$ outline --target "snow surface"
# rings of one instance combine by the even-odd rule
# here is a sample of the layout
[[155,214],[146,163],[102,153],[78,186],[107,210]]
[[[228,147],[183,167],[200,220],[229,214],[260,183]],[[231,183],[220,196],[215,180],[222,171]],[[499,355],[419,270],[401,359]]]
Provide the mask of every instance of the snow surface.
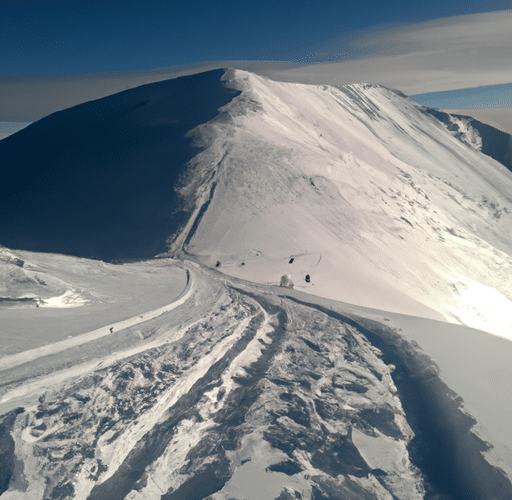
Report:
[[[254,500],[296,490],[309,500],[313,484],[327,492],[331,486],[347,493],[358,487],[382,500],[423,498],[422,480],[410,462],[406,445],[412,436],[391,375],[394,368],[383,363],[380,352],[353,328],[329,318],[315,310],[279,298],[288,295],[338,311],[377,319],[405,330],[400,333],[425,345],[426,351],[440,359],[441,375],[463,395],[465,410],[478,417],[477,433],[496,447],[485,454],[512,477],[512,463],[508,447],[512,442],[507,433],[499,434],[504,419],[488,418],[491,413],[502,417],[510,401],[508,363],[494,352],[498,342],[512,349],[512,343],[477,331],[461,349],[451,332],[465,327],[439,323],[453,330],[431,331],[435,321],[413,318],[405,325],[400,315],[348,305],[290,289],[251,284],[188,261],[165,260],[119,266],[130,276],[133,293],[143,290],[148,266],[157,266],[161,273],[189,270],[190,280],[175,308],[136,325],[90,341],[66,344],[51,343],[41,357],[9,369],[4,363],[18,359],[19,353],[2,358],[2,380],[12,379],[0,397],[0,414],[22,405],[27,410],[18,419],[14,432],[17,459],[23,462],[23,475],[16,475],[15,484],[26,484],[3,493],[2,499],[43,499],[47,477],[54,477],[52,462],[60,464],[59,480],[72,482],[76,498],[91,498],[95,487],[118,477],[134,455],[156,439],[151,436],[170,421],[177,424],[160,436],[166,444],[154,459],[145,458],[151,447],[139,459],[148,461],[143,482],[125,496],[131,500],[160,498],[163,493],[183,487],[209,463],[218,463],[217,447],[205,446],[220,439],[232,472],[228,481],[212,498],[219,500],[234,498]],[[378,480],[376,475],[344,474],[333,480],[318,457],[329,453],[329,443],[348,435],[370,469],[382,469],[388,475]],[[302,471],[289,475],[271,468],[290,460],[278,447],[296,433],[303,437],[307,428],[306,449],[298,446],[292,458]],[[353,416],[367,410],[393,412],[393,433],[385,426],[370,427]],[[255,401],[244,411],[243,438],[236,446],[223,440],[239,427],[230,421],[246,400],[235,395],[240,392]],[[278,336],[280,321],[263,297],[287,311],[286,331]],[[303,416],[285,402],[283,391],[303,404]],[[324,441],[320,456],[307,447],[311,438]],[[45,256],[24,252],[25,261],[44,260]],[[120,280],[116,292],[122,295],[127,281]],[[245,298],[231,286],[256,295]],[[496,370],[501,370],[502,384],[496,385]],[[301,418],[311,419],[311,426],[304,428]],[[468,377],[467,367],[473,364],[475,373]],[[102,306],[99,302],[92,306],[91,315]],[[72,258],[65,258],[69,266],[77,265]],[[100,464],[108,468],[96,476]],[[461,352],[459,365],[452,361]],[[94,458],[86,450],[93,445]],[[108,274],[97,281],[110,281]],[[214,371],[228,360],[221,372]],[[115,303],[115,288],[109,298]],[[480,412],[483,404],[492,410]],[[365,389],[350,390],[351,384]],[[494,383],[494,392],[485,389]],[[321,431],[326,437],[314,437]]]
[[[94,488],[104,486],[103,498],[113,498],[108,485],[110,480],[116,481],[135,453],[147,449],[139,458],[148,463],[138,488],[128,487],[126,499],[159,499],[164,492],[180,489],[205,467],[223,457],[225,447],[232,478],[213,496],[217,499],[242,498],[256,500],[283,490],[302,492],[305,499],[311,498],[311,484],[375,492],[381,500],[390,498],[390,491],[399,499],[421,498],[422,480],[410,463],[405,445],[413,435],[404,417],[388,367],[381,361],[379,351],[367,343],[357,331],[308,308],[287,303],[285,324],[277,307],[229,289],[227,278],[187,261],[193,292],[170,314],[155,317],[147,321],[146,330],[162,325],[149,341],[130,348],[119,342],[114,349],[96,349],[95,359],[83,361],[85,343],[81,344],[69,368],[54,366],[52,372],[10,385],[0,400],[0,413],[23,405],[26,410],[13,429],[17,460],[23,461],[23,471],[16,474],[14,483],[25,485],[8,490],[1,498],[39,500],[59,482],[73,484],[73,498],[94,498]],[[355,474],[330,476],[329,460],[324,464],[321,457],[330,455],[329,442],[348,438],[354,414],[381,410],[390,416],[395,440],[383,442],[402,454],[403,469],[380,483],[375,477],[363,475],[350,464],[342,465]],[[298,448],[294,454],[299,472],[292,475],[267,469],[290,459],[278,447],[297,432],[308,432],[304,446],[309,447],[319,439],[317,432],[326,433],[326,443],[318,444],[320,455]],[[320,398],[330,401],[325,409],[339,405],[338,416],[314,411]],[[145,456],[152,454],[155,431],[164,441],[154,460]],[[288,409],[287,397],[296,398],[304,409],[304,416],[297,415],[293,405]],[[342,388],[344,383],[358,382],[367,386],[363,393]],[[233,425],[232,418],[246,403],[241,425]],[[339,386],[327,396],[321,391],[331,387],[335,377]],[[241,443],[228,439],[232,432],[242,432]],[[222,443],[203,456],[207,442]],[[39,361],[51,367],[54,358],[46,356]],[[301,418],[312,419],[311,429],[304,428]],[[132,271],[144,275],[143,266],[135,265]],[[177,422],[164,433],[160,432],[170,422]],[[173,268],[177,264],[167,260],[165,264]],[[59,462],[58,479],[53,468]],[[385,418],[382,429],[389,433]],[[257,483],[268,482],[263,490]],[[66,351],[54,352],[62,357]],[[94,454],[86,452],[92,445]],[[273,296],[276,304],[283,301]]]
[[[203,489],[220,478],[225,481],[211,498],[215,500],[268,498],[300,492],[305,500],[334,490],[348,497],[409,500],[424,497],[422,476],[411,463],[407,444],[413,435],[392,377],[394,367],[383,362],[382,353],[351,324],[287,299],[286,295],[339,312],[382,321],[419,346],[439,365],[441,379],[461,397],[462,410],[478,420],[473,432],[493,445],[484,456],[512,478],[512,437],[505,416],[511,413],[510,381],[512,274],[512,175],[478,150],[478,138],[466,134],[465,142],[449,133],[443,125],[400,94],[379,86],[361,84],[340,88],[278,83],[238,70],[227,74],[228,83],[244,92],[223,110],[221,118],[195,130],[192,135],[208,147],[197,157],[183,194],[202,186],[194,216],[173,248],[203,263],[165,259],[119,266],[59,255],[31,253],[0,248],[0,353],[0,415],[23,406],[12,431],[17,467],[5,499],[67,498],[66,487],[74,489],[73,498],[159,499],[165,492],[185,495],[191,484]],[[296,290],[276,287],[283,275],[290,275]],[[352,456],[347,462],[336,446],[347,446]],[[287,474],[278,470],[288,460],[296,469]],[[61,307],[76,295],[75,307]],[[370,425],[367,414],[382,416]]]
[[[131,324],[147,319],[146,313],[166,307],[177,299],[186,287],[187,279],[185,271],[177,266],[166,265],[165,261],[140,262],[127,265],[115,265],[97,261],[56,254],[34,253],[0,248],[0,298],[6,298],[10,301],[0,302],[0,322],[2,326],[0,341],[0,355],[7,355],[12,352],[37,349],[56,342],[69,341],[68,337],[73,337],[97,330],[107,333],[112,326],[115,330],[129,326],[126,322],[129,318],[135,318]],[[78,299],[62,308],[62,297],[71,298],[70,290]],[[27,296],[33,297],[31,301],[16,301]]]
[[[244,71],[233,70],[226,75],[228,84],[244,92],[223,108],[222,118],[193,130],[194,139],[208,146],[194,161],[191,178],[181,193],[188,194],[201,184],[204,193],[197,206],[196,214],[209,193],[210,202],[185,250],[210,266],[220,261],[222,272],[254,282],[277,284],[283,274],[290,274],[296,289],[367,307],[464,324],[512,339],[512,328],[505,310],[512,310],[512,172],[453,135],[438,121],[426,113],[423,108],[397,92],[376,85],[358,84],[338,88],[274,82]],[[185,233],[173,248],[175,252],[185,239]],[[492,295],[492,301],[482,300],[483,293]],[[305,283],[305,274],[311,274],[311,283]]]
[[[485,453],[487,459],[507,472],[512,478],[512,429],[504,415],[512,415],[512,367],[509,362],[512,357],[512,344],[507,340],[473,328],[439,321],[361,307],[312,296],[308,293],[279,289],[279,293],[312,303],[320,304],[332,310],[345,315],[357,315],[374,320],[397,330],[400,335],[418,344],[426,354],[432,358],[440,369],[439,377],[462,399],[464,409],[477,420],[478,433],[484,440],[493,444],[494,449]],[[356,433],[353,438],[357,441]]]
[[150,311],[146,311],[144,314],[131,317],[105,326],[90,332],[83,333],[78,336],[30,350],[8,356],[0,360],[0,370],[6,370],[18,365],[20,365],[49,354],[53,354],[99,339],[116,331],[123,330],[144,323],[172,310],[184,303],[191,297],[193,291],[192,287],[187,287],[186,293],[183,293],[178,299],[167,305]]

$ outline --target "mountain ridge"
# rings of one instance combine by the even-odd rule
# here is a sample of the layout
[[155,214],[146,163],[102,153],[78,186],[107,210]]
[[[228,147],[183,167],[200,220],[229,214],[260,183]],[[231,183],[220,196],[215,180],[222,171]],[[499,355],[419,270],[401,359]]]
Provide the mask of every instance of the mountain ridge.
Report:
[[[224,77],[243,93],[221,109],[225,120],[202,125],[193,133],[216,139],[191,162],[189,184],[180,187],[185,196],[201,187],[203,194],[196,206],[195,215],[209,203],[199,219],[193,217],[171,250],[177,256],[185,239],[189,242],[182,248],[209,266],[221,262],[223,272],[256,282],[275,283],[289,270],[296,286],[309,290],[314,286],[315,294],[369,307],[429,317],[443,318],[510,337],[512,328],[504,317],[493,317],[492,304],[477,304],[484,294],[495,288],[494,300],[503,307],[510,307],[512,284],[505,269],[511,269],[512,177],[507,168],[455,137],[425,109],[395,91],[378,85],[354,84],[339,88],[275,82],[240,70],[232,70]],[[310,263],[299,257],[289,267],[288,260],[293,256],[310,256]],[[312,285],[304,282],[304,275],[317,276]],[[336,255],[332,248],[343,248]],[[334,283],[343,279],[343,287]]]
[[0,198],[0,239],[7,247],[68,254],[107,260],[129,258],[150,258],[166,249],[165,240],[182,223],[183,215],[173,189],[188,161],[199,151],[185,135],[188,131],[214,117],[218,107],[236,95],[236,91],[226,89],[220,80],[223,70],[214,70],[203,74],[149,84],[57,112],[0,141],[0,155],[9,167]]
[[[221,262],[223,272],[256,282],[275,283],[287,272],[300,289],[314,289],[318,295],[368,307],[460,323],[511,338],[512,324],[500,311],[512,307],[512,240],[512,176],[507,168],[458,138],[428,111],[397,91],[377,84],[354,84],[338,87],[276,82],[242,70],[226,69],[150,84],[51,115],[0,142],[0,151],[14,164],[24,166],[28,187],[0,203],[0,241],[8,247],[66,253],[109,260],[189,253],[209,266]],[[81,124],[84,134],[72,130],[59,138],[55,131],[55,118],[68,116]],[[107,125],[97,131],[93,127],[105,120]],[[299,256],[291,266],[285,263],[294,255]],[[71,140],[63,152],[58,144]],[[306,273],[314,280],[304,282]]]

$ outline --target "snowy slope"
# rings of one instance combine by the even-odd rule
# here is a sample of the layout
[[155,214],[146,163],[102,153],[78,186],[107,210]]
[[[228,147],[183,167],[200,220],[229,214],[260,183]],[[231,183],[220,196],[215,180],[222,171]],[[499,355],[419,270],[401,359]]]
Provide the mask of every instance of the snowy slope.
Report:
[[[165,260],[119,266],[124,277],[111,291],[114,302],[129,283],[135,295],[144,289],[145,274],[155,265],[164,276],[185,268],[190,279],[186,291],[172,311],[148,318],[134,329],[130,324],[105,337],[92,339],[86,334],[83,343],[63,346],[60,341],[24,360],[13,352],[1,359],[0,430],[1,442],[0,495],[1,499],[146,499],[288,499],[417,500],[436,494],[469,500],[510,499],[512,463],[501,448],[495,461],[505,472],[490,465],[480,452],[492,449],[473,429],[475,421],[462,407],[462,401],[440,380],[437,366],[419,348],[385,326],[351,314],[306,294],[287,297],[281,289],[245,283],[189,261]],[[108,282],[108,276],[96,277],[97,286]],[[20,337],[26,320],[19,316]],[[41,323],[58,325],[42,315]],[[27,262],[38,256],[25,252]],[[101,310],[96,302],[89,314]],[[156,283],[156,289],[165,290],[164,283]]]
[[[512,436],[502,419],[510,410],[510,358],[512,343],[469,328],[431,319],[463,323],[511,339],[512,174],[479,150],[485,141],[464,118],[442,123],[398,92],[365,83],[337,88],[278,83],[236,69],[222,77],[233,98],[215,118],[186,134],[199,148],[178,188],[192,214],[185,227],[168,239],[173,254],[184,260],[161,259],[118,265],[69,256],[0,249],[0,499],[107,499],[224,500],[423,499],[506,500],[512,498]],[[270,287],[288,273],[297,290]]]
[[162,265],[162,261],[134,263],[130,266],[108,264],[104,262],[56,254],[44,254],[0,248],[0,356],[9,355],[13,352],[44,349],[46,344],[75,342],[86,333],[98,330],[97,335],[108,334],[110,326],[115,329],[128,327],[126,321],[133,317],[132,323],[148,318],[149,311],[157,311],[176,301],[183,293],[187,283],[186,273],[183,269]]
[[[222,272],[260,283],[278,283],[281,276],[289,272],[296,288],[321,296],[369,307],[464,324],[512,339],[512,266],[512,174],[505,167],[451,134],[444,125],[400,93],[377,85],[357,84],[337,88],[275,82],[241,70],[229,70],[226,74],[227,85],[243,92],[220,110],[224,112],[217,119],[194,129],[194,140],[206,149],[194,158],[191,172],[181,194],[197,193],[197,208],[185,231],[170,247],[176,255],[182,248],[210,266],[220,262]],[[310,274],[312,282],[306,283],[305,274]]]
[[[49,344],[44,352],[9,353],[1,359],[0,428],[16,446],[11,451],[5,438],[0,449],[4,462],[1,476],[10,472],[1,499],[80,498],[160,498],[167,492],[170,498],[185,498],[191,487],[197,496],[218,492],[218,498],[258,498],[250,483],[242,478],[251,471],[274,482],[265,492],[278,494],[287,487],[311,497],[312,488],[333,487],[350,490],[357,499],[376,492],[375,498],[388,498],[390,490],[402,498],[421,498],[424,478],[410,461],[406,446],[413,435],[405,419],[388,366],[380,359],[379,354],[356,328],[299,305],[277,306],[281,299],[240,290],[197,265],[186,263],[191,277],[189,290],[171,314],[146,318],[138,327],[143,334],[139,339],[130,325],[118,328],[107,339],[78,335],[84,343],[62,346],[62,341]],[[377,479],[352,442],[352,427],[362,430],[357,435],[360,442],[373,428],[393,459],[383,466],[387,477]],[[150,263],[119,266],[121,274],[130,274],[133,291],[140,292]],[[152,264],[168,275],[183,265],[165,259]],[[351,459],[336,456],[336,446],[349,450]],[[113,301],[124,291],[121,283],[111,289]],[[304,430],[308,434],[302,445],[292,444]],[[37,254],[24,253],[27,261],[37,258]],[[96,286],[109,278],[96,276]],[[20,337],[25,320],[19,315]],[[53,321],[41,315],[41,323]],[[374,415],[372,422],[366,423],[367,415]],[[96,303],[89,314],[99,310]]]
[[0,244],[11,248],[72,255],[109,261],[115,260],[150,258],[166,249],[166,238],[178,228],[183,217],[177,205],[174,186],[189,161],[197,152],[186,135],[191,129],[217,116],[217,109],[239,93],[227,88],[221,80],[224,70],[214,71],[144,85],[51,114],[35,122],[0,142],[0,155],[8,177],[0,186]]

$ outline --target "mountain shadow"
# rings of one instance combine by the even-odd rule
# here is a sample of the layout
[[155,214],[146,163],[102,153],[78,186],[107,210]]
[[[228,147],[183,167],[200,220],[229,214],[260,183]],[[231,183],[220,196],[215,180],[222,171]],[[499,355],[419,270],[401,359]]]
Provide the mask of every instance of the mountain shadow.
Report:
[[166,238],[175,234],[188,215],[182,210],[174,189],[190,159],[201,151],[186,134],[193,128],[216,117],[219,109],[241,93],[227,87],[221,78],[226,70],[221,69],[145,85],[54,113],[0,141],[0,156],[4,169],[4,178],[0,185],[0,244],[15,249],[60,253],[105,260],[149,258],[166,250]]
[[504,165],[508,170],[512,171],[512,136],[509,134],[477,120],[469,116],[454,114],[449,114],[434,108],[427,108],[427,112],[445,124],[449,130],[457,132],[459,128],[450,121],[450,115],[458,119],[463,119],[468,120],[469,124],[480,134],[482,141],[482,145],[481,152]]

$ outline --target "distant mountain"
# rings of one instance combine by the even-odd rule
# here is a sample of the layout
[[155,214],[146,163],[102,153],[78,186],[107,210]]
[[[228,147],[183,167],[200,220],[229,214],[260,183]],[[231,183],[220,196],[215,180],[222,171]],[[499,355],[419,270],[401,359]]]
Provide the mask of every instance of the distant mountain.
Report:
[[[60,253],[110,260],[153,257],[170,249],[169,255],[192,254],[208,265],[221,263],[223,272],[260,283],[275,282],[286,272],[299,289],[365,306],[461,323],[512,338],[512,319],[502,312],[512,307],[512,176],[510,169],[510,136],[483,124],[422,107],[400,93],[378,85],[361,84],[336,87],[275,82],[242,70],[217,70],[146,85],[55,113],[0,142],[0,156],[8,166],[0,209],[0,242],[8,247]],[[296,256],[292,266],[281,265]]]

